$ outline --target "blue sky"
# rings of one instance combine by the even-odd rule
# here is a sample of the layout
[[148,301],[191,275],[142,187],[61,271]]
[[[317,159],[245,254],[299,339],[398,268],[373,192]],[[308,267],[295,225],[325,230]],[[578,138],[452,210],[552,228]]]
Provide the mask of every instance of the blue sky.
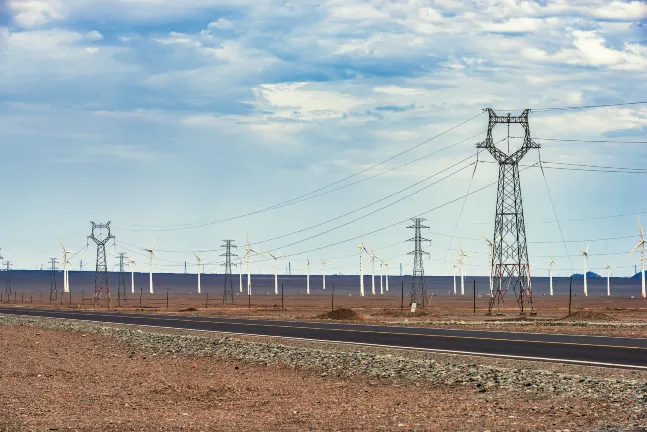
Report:
[[[486,114],[352,180],[361,180],[471,137],[465,142],[417,162],[326,195],[278,209],[223,222],[185,229],[196,223],[225,219],[281,203],[356,173],[479,114],[485,106],[506,111],[644,100],[647,93],[647,4],[636,1],[393,1],[59,0],[4,0],[0,5],[0,137],[3,161],[0,179],[3,189],[0,241],[3,256],[19,268],[35,268],[60,254],[59,237],[70,250],[84,248],[91,221],[111,220],[118,247],[110,247],[110,256],[159,240],[156,271],[181,271],[184,260],[194,263],[193,251],[206,249],[207,263],[219,263],[221,238],[233,238],[242,246],[247,230],[254,247],[288,253],[294,272],[304,271],[306,258],[314,262],[312,273],[319,272],[321,259],[328,259],[328,272],[357,273],[357,239],[362,230],[378,255],[390,260],[394,274],[400,262],[410,271],[407,223],[381,229],[452,200],[471,191],[497,180],[495,164],[459,165],[458,173],[397,203],[392,202],[429,184],[431,180],[377,204],[309,230],[292,233],[350,212],[401,190],[477,152],[474,145],[485,136]],[[637,241],[636,213],[645,211],[645,175],[546,169],[546,177],[566,239],[570,263],[560,237],[542,173],[534,167],[521,173],[532,272],[543,276],[551,250],[562,276],[583,267],[578,252],[592,238],[590,267],[599,271],[607,256],[618,276],[632,274],[639,257],[627,255]],[[450,242],[463,200],[427,213],[431,256],[425,263],[426,274],[449,274],[460,243],[468,251],[467,274],[487,274],[487,247],[479,234],[493,231],[495,189],[491,187],[468,197],[453,242]],[[647,124],[647,104],[586,110],[533,112],[530,125],[534,138],[644,141]],[[539,140],[543,161],[645,168],[645,144],[582,143]],[[272,272],[272,262],[257,256],[252,271]],[[74,258],[92,266],[93,248]],[[532,151],[523,162],[536,163],[539,154]],[[146,257],[130,252],[142,264]],[[308,239],[338,225],[334,231]]]

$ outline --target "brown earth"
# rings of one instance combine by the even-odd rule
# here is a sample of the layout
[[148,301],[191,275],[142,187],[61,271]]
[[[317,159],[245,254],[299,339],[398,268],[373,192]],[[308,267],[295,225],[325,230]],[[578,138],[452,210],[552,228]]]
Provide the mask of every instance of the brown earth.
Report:
[[0,327],[0,383],[0,430],[222,430],[227,431],[250,430],[425,430],[432,431],[473,430],[521,431],[526,430],[590,430],[601,425],[622,424],[636,415],[632,408],[611,401],[565,397],[547,397],[528,392],[494,389],[483,394],[472,388],[415,384],[396,386],[382,381],[357,378],[342,380],[319,376],[315,373],[274,366],[252,366],[230,361],[202,358],[148,355],[142,352],[136,352],[108,337],[42,330],[29,327]]

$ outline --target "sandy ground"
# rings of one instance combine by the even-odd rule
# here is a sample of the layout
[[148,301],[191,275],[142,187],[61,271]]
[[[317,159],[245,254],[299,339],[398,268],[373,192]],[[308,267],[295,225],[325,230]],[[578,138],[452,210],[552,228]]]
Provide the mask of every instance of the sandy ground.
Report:
[[[474,298],[445,296],[433,297],[423,316],[408,316],[400,313],[401,299],[394,295],[360,297],[347,295],[334,297],[322,294],[285,296],[282,303],[281,296],[258,294],[251,297],[236,295],[236,305],[222,304],[222,299],[209,294],[197,295],[169,295],[167,304],[167,294],[143,295],[129,296],[125,302],[112,298],[110,310],[129,312],[165,313],[231,317],[289,320],[316,320],[315,316],[340,307],[353,308],[367,324],[381,324],[498,330],[503,331],[538,332],[638,337],[647,337],[647,300],[641,298],[613,297],[572,297],[572,312],[585,310],[602,313],[608,317],[609,323],[622,323],[622,327],[609,325],[585,326],[561,321],[568,313],[568,297],[560,296],[551,297],[545,296],[535,297],[534,304],[537,316],[525,316],[526,322],[522,324],[507,321],[518,319],[520,314],[513,296],[508,299],[502,316],[486,316],[488,298],[476,298],[476,312],[474,312]],[[73,293],[50,303],[45,293],[43,303],[39,293],[23,295],[17,292],[7,305],[56,308],[95,309],[89,291],[83,297],[81,293]],[[102,298],[96,309],[107,310],[107,302]]]
[[7,430],[263,430],[485,430],[507,431],[536,430],[591,430],[603,425],[622,424],[637,415],[634,408],[609,401],[554,397],[549,399],[532,393],[497,389],[482,394],[473,388],[417,385],[395,386],[386,382],[365,380],[358,378],[342,381],[307,372],[274,366],[263,367],[207,358],[177,357],[154,357],[142,352],[135,352],[107,337],[43,330],[27,327],[0,327],[0,383],[0,428]]

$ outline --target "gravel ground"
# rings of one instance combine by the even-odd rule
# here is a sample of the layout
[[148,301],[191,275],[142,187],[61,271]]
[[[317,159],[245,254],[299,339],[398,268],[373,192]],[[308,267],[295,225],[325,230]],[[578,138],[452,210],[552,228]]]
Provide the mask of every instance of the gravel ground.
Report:
[[[493,431],[645,431],[639,425],[644,421],[635,404],[596,398],[574,398],[565,394],[544,394],[511,388],[492,388],[484,392],[470,385],[431,385],[418,379],[403,385],[390,381],[359,376],[333,377],[283,364],[271,364],[182,355],[158,344],[162,341],[153,334],[140,335],[130,342],[116,339],[114,333],[99,328],[59,326],[66,331],[43,330],[37,322],[3,322],[0,331],[0,383],[0,430],[212,430],[235,431],[251,430],[286,431],[321,430],[339,431],[368,430],[437,431],[460,430]],[[133,349],[143,338],[148,339],[147,349]],[[195,342],[188,339],[177,345],[185,347]]]

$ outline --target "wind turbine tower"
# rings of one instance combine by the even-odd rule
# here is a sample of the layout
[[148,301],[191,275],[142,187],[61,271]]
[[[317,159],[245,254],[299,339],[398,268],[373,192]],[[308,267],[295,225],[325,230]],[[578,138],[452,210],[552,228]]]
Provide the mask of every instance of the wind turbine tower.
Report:
[[606,265],[603,271],[607,271],[607,295],[610,296],[610,272],[612,268],[616,268],[614,267],[609,265],[608,260],[607,258],[606,261]]
[[325,265],[328,263],[324,260],[322,260],[322,276],[323,290],[327,289],[326,288],[326,282]]
[[369,253],[371,265],[372,275],[371,274],[372,295],[376,295],[375,284],[375,259],[378,257],[374,254],[374,250],[371,243],[371,252]]
[[134,274],[134,267],[136,266],[136,262],[132,259],[129,262],[130,267],[131,265],[131,293],[134,294],[135,294]]
[[453,265],[453,295],[456,296],[457,294],[457,285],[456,281],[457,271],[458,266],[455,262]]
[[641,248],[641,266],[642,298],[646,298],[645,275],[645,249],[646,239],[645,241],[643,230],[640,222],[640,218],[637,216],[638,220],[638,224],[640,235],[640,241],[629,254],[630,256],[634,252],[639,248]]
[[462,248],[462,246],[460,246],[460,253],[458,257],[460,268],[461,291],[461,296],[465,296],[465,290],[464,285],[465,277],[464,270],[465,258],[470,256],[469,255],[465,254]]
[[306,292],[308,296],[310,293],[310,262],[308,258],[307,259],[307,287]]
[[385,262],[386,269],[385,280],[386,278],[385,282],[386,286],[385,285],[386,292],[389,292],[389,262]]
[[[102,294],[105,294],[109,308],[110,306],[110,291],[108,283],[107,261],[105,249],[105,246],[108,241],[115,238],[111,233],[110,228],[110,221],[104,224],[97,224],[91,221],[92,227],[92,234],[87,238],[94,241],[97,246],[97,254],[95,274],[94,306],[96,307],[97,302]],[[107,234],[103,234],[103,230],[107,230]],[[97,231],[98,236],[94,234]]]
[[581,255],[583,255],[584,259],[584,272],[583,276],[584,288],[584,296],[588,296],[587,281],[587,267],[589,255],[588,252],[590,244],[590,241],[587,245],[586,249],[582,250],[580,250]]
[[549,269],[549,282],[550,296],[553,296],[553,276],[552,265],[557,264],[552,258],[552,252],[548,263]]
[[[528,282],[529,264],[519,171],[519,163],[529,150],[541,147],[531,139],[528,118],[530,110],[526,109],[520,116],[499,116],[491,108],[485,110],[489,116],[487,135],[485,141],[477,144],[477,148],[486,149],[499,164],[499,171],[494,232],[493,263],[494,270],[493,287],[497,291],[490,299],[488,314],[491,314],[495,303],[500,311],[505,294],[511,285],[523,314],[526,301],[532,307],[532,296],[525,294],[531,292],[527,289]],[[510,125],[521,125],[525,131],[522,146],[513,152],[510,151]],[[493,131],[497,125],[507,125],[508,148],[507,152],[498,148],[493,138]]]
[[360,253],[359,267],[360,287],[360,296],[365,296],[364,282],[363,269],[362,259],[363,255],[363,251],[365,251],[366,250],[363,239],[363,233],[362,235],[362,242],[356,246],[359,249]]
[[247,244],[247,248],[245,254],[243,256],[247,258],[247,272],[248,270],[247,279],[247,294],[251,296],[251,254],[252,252],[258,254],[258,252],[252,248],[251,247],[249,240],[248,234],[246,233]]
[[384,294],[383,283],[384,264],[384,262],[380,257],[380,294],[382,295]]
[[267,254],[274,259],[274,279],[275,285],[274,287],[275,295],[279,295],[278,288],[278,259],[286,255],[285,254],[277,256],[273,255],[270,251],[266,251]]
[[148,248],[140,248],[140,249],[149,253],[149,293],[152,294],[154,293],[153,280],[153,266],[154,250],[159,240],[159,236],[151,248],[147,249]]
[[195,258],[196,256],[197,264],[197,288],[198,294],[201,294],[201,266],[202,260],[203,260],[207,257],[200,257],[196,254],[194,253]]

